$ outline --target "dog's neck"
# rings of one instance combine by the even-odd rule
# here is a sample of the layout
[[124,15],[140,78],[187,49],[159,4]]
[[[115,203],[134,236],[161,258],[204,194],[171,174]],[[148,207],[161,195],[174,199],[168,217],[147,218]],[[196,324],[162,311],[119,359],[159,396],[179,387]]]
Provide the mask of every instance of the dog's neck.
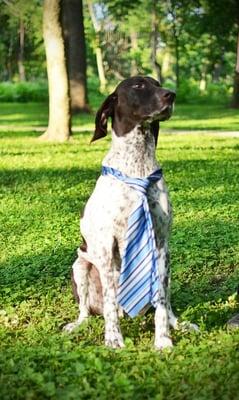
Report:
[[145,177],[151,174],[158,166],[155,155],[155,139],[151,131],[149,126],[141,126],[137,125],[133,130],[126,134],[121,136],[117,135],[112,130],[112,143],[109,151],[103,161],[103,165],[105,165],[119,170],[123,173],[131,177]]

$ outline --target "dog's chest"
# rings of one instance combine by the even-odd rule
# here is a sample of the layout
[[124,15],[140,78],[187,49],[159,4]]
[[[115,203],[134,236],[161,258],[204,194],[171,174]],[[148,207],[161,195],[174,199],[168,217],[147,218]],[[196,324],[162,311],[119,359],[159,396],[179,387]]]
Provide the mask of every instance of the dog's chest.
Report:
[[[141,194],[127,184],[118,180],[115,178],[106,176],[106,177],[101,176],[98,181],[95,190],[90,199],[86,207],[86,212],[91,219],[94,220],[94,225],[95,229],[103,229],[107,232],[111,231],[112,234],[120,240],[124,238],[128,223],[128,219],[131,213],[132,213],[139,203]],[[149,188],[147,196],[150,210],[152,215],[156,235],[163,239],[167,236],[171,219],[171,207],[166,186],[162,178],[160,181],[154,184]]]
[[[161,247],[163,242],[168,239],[170,228],[172,212],[167,190],[163,178],[161,181],[153,185],[149,188],[147,197],[150,211],[151,213],[155,232],[156,244]],[[118,196],[118,211],[114,214],[113,222],[115,230],[114,234],[117,240],[121,254],[124,250],[125,242],[125,238],[127,230],[129,217],[132,212],[137,208],[140,201],[141,194],[123,182],[121,185],[121,196]]]
[[[137,191],[130,187],[125,183],[120,181],[115,178],[106,176],[101,176],[98,180],[94,191],[86,206],[84,216],[81,222],[81,227],[83,235],[90,240],[99,240],[99,238],[116,237],[120,247],[124,245],[125,234],[127,230],[129,216],[133,212],[140,200],[140,195]],[[149,188],[148,195],[148,201],[154,224],[156,237],[160,240],[166,238],[168,234],[171,217],[171,209],[166,187],[162,178],[160,181]]]
[[[139,204],[141,194],[127,184],[112,176],[101,176],[98,180],[95,189],[86,206],[84,216],[81,222],[81,231],[88,244],[93,243],[96,253],[97,247],[103,247],[99,244],[104,243],[111,248],[116,239],[120,254],[122,255],[124,247],[129,217]],[[113,168],[130,177],[144,178],[150,175],[154,171],[159,168],[155,155],[155,147],[154,138],[150,132],[142,132],[140,129],[136,128],[125,137],[119,138],[113,134],[113,145],[103,161],[103,165]],[[157,182],[152,184],[148,190],[147,196],[155,231],[156,240],[158,244],[167,239],[171,220],[171,208],[165,183],[163,177]]]

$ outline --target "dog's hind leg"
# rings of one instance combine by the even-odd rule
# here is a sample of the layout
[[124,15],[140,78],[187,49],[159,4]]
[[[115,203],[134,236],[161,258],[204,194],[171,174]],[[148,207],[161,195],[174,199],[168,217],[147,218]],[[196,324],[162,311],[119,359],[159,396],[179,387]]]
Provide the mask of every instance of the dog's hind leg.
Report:
[[78,299],[80,312],[77,320],[71,323],[68,323],[63,329],[66,331],[71,332],[87,319],[90,313],[89,310],[89,294],[88,290],[89,284],[89,275],[91,264],[84,257],[80,249],[79,251],[77,260],[74,263],[72,267],[72,278],[73,284],[75,288],[75,294]]

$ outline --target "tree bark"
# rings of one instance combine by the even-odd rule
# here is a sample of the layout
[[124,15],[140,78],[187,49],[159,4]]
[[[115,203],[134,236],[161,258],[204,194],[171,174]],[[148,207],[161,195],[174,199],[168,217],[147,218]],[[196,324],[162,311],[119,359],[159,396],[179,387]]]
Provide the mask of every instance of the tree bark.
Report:
[[234,84],[233,93],[233,97],[231,105],[234,108],[239,108],[239,34],[238,32],[237,45],[237,56],[236,67],[234,77]]
[[66,53],[68,78],[70,86],[70,90],[71,108],[73,112],[89,111],[87,95],[86,61],[86,52],[85,39],[83,15],[83,7],[82,0],[62,0],[62,20]]
[[152,47],[152,64],[154,72],[157,77],[158,81],[162,84],[162,69],[160,64],[158,63],[157,58],[157,45],[159,36],[158,27],[157,8],[156,10],[157,4],[157,0],[153,0],[152,7],[152,41],[151,39]]
[[19,80],[21,81],[25,81],[26,79],[25,75],[24,58],[24,51],[25,33],[25,29],[23,20],[20,16],[19,36],[19,49],[18,60],[18,64]]
[[97,66],[99,81],[100,79],[100,92],[104,92],[107,82],[105,75],[103,60],[103,56],[102,51],[100,45],[100,39],[99,35],[101,28],[101,27],[96,18],[95,15],[92,2],[91,0],[87,0],[89,12],[91,19],[92,23],[95,33],[95,50]]
[[176,83],[176,88],[178,88],[180,84],[180,70],[179,61],[180,57],[179,48],[179,39],[176,30],[176,26],[174,26],[173,31],[175,43],[175,65]]
[[46,54],[48,80],[49,92],[49,119],[47,131],[45,133],[42,137],[44,139],[63,141],[68,140],[71,133],[71,123],[69,102],[67,74],[65,62],[64,47],[62,32],[60,24],[60,0],[44,0],[43,13],[43,32]]
[[10,38],[8,50],[7,57],[7,63],[6,67],[7,71],[7,80],[12,81],[13,73],[13,64],[12,60],[13,48],[13,39],[11,34]]
[[[138,48],[137,33],[134,29],[130,30],[130,36],[131,48],[133,52],[137,50]],[[138,74],[138,70],[136,61],[133,57],[131,60],[131,76],[134,76]]]

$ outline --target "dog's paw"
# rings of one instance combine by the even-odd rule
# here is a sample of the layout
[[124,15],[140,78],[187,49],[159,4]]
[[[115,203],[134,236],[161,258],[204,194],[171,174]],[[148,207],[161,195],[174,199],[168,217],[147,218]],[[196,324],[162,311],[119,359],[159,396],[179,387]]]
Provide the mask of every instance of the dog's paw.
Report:
[[239,314],[237,314],[231,318],[227,323],[228,328],[233,329],[238,329],[239,327]]
[[80,324],[79,325],[78,321],[77,321],[70,323],[66,324],[63,328],[63,331],[66,332],[70,333],[74,331]]
[[81,324],[87,320],[87,318],[79,318],[79,319],[73,322],[67,324],[63,327],[63,331],[66,332],[70,333],[77,329]]
[[170,338],[166,336],[164,336],[160,337],[161,338],[155,340],[155,345],[154,343],[156,350],[162,350],[166,348],[172,348],[173,346],[173,344],[171,338]]
[[188,321],[183,321],[178,324],[178,329],[184,332],[199,332],[200,329],[199,329],[198,325],[194,324],[195,323],[191,323]]
[[111,332],[106,332],[105,337],[105,346],[117,349],[115,348],[121,348],[125,347],[122,335],[120,332],[109,331]]

